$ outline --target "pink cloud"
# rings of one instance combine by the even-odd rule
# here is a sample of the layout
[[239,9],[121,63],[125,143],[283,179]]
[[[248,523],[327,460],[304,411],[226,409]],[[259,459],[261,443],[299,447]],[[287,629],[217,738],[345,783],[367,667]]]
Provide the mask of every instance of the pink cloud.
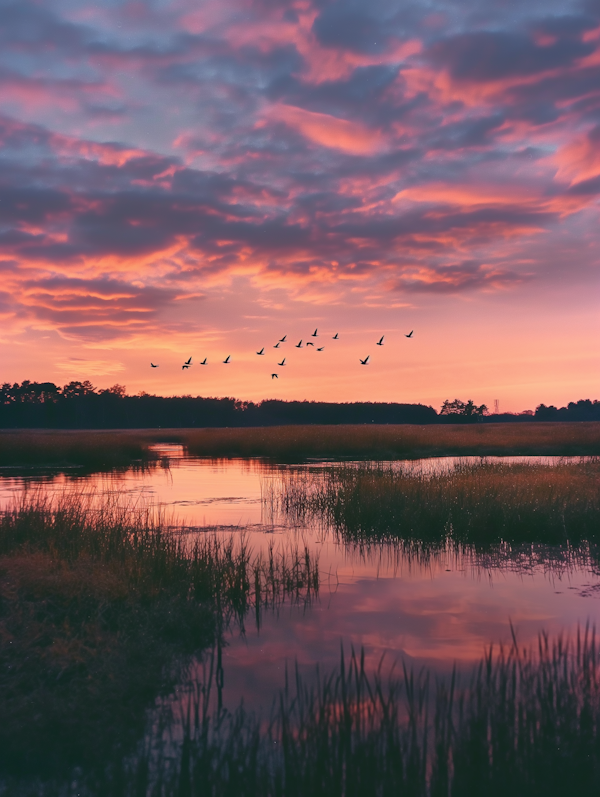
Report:
[[287,105],[279,104],[270,107],[265,115],[272,121],[281,121],[316,144],[355,155],[365,155],[374,153],[381,150],[385,147],[385,141],[379,131],[370,130],[359,123],[337,118],[328,114],[318,113]]

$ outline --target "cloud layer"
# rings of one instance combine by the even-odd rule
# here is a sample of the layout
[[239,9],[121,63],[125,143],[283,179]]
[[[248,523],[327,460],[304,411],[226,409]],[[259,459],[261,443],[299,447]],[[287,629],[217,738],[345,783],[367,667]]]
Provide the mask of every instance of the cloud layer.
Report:
[[584,244],[577,262],[568,264],[568,279],[587,279],[597,264],[600,178],[600,6],[597,2],[506,4],[438,0],[398,5],[387,0],[248,0],[126,0],[119,2],[0,0],[0,268],[3,278],[0,311],[7,329],[52,331],[69,340],[107,341],[160,333],[174,307],[230,287],[242,277],[267,301],[272,293],[306,301],[373,302],[415,301],[432,294],[457,295],[521,290],[521,286],[565,279],[565,259],[575,237]]

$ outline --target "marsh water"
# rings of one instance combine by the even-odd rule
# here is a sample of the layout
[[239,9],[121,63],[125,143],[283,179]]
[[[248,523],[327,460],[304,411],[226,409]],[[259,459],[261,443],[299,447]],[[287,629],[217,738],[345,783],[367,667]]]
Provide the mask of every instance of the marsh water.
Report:
[[[285,603],[275,611],[262,613],[259,625],[250,617],[244,625],[228,627],[222,654],[224,707],[236,708],[241,698],[249,707],[267,706],[284,683],[286,663],[308,673],[317,665],[325,672],[339,663],[340,645],[363,647],[368,660],[376,667],[382,656],[418,667],[426,665],[442,676],[456,663],[463,666],[478,662],[486,645],[511,640],[511,622],[522,644],[533,641],[540,631],[569,632],[589,621],[595,625],[600,618],[600,572],[585,551],[536,546],[515,549],[502,545],[486,551],[451,546],[426,555],[388,541],[364,545],[345,542],[335,531],[318,522],[298,524],[277,511],[271,499],[283,470],[293,468],[318,471],[326,463],[316,462],[300,465],[279,465],[259,460],[214,460],[186,457],[179,446],[160,446],[161,466],[106,474],[79,475],[78,471],[0,469],[0,507],[4,507],[27,491],[38,490],[51,494],[75,488],[117,496],[135,506],[145,502],[162,509],[172,525],[183,524],[194,534],[204,534],[209,529],[225,536],[244,535],[254,550],[294,546],[305,547],[319,560],[320,586],[318,597],[296,604]],[[452,458],[405,463],[405,467],[429,471],[452,467]]]

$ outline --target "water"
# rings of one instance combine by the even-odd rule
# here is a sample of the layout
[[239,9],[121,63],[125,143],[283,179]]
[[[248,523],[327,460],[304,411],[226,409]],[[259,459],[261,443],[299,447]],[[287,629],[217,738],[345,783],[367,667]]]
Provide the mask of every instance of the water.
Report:
[[[67,473],[0,470],[0,508],[25,491],[39,489],[51,493],[74,487],[95,491],[98,495],[115,494],[132,502],[149,502],[174,515],[173,520],[193,528],[212,527],[223,535],[246,533],[254,550],[291,541],[307,546],[319,559],[321,585],[319,597],[309,605],[284,606],[275,613],[264,612],[259,630],[249,618],[243,634],[237,626],[228,630],[223,655],[223,705],[233,709],[242,697],[250,707],[267,706],[284,682],[284,668],[297,662],[302,672],[311,672],[318,663],[324,672],[338,664],[341,643],[365,648],[368,661],[375,667],[384,653],[390,661],[401,658],[417,667],[427,665],[443,676],[455,663],[465,666],[478,661],[487,644],[510,640],[510,621],[523,644],[532,641],[542,629],[551,632],[572,631],[579,625],[600,620],[600,575],[583,554],[549,556],[553,550],[543,547],[517,552],[501,549],[486,558],[468,551],[447,550],[425,561],[391,544],[373,544],[367,548],[343,543],[331,531],[316,527],[292,527],[284,518],[273,515],[263,498],[283,467],[256,460],[213,460],[185,458],[179,446],[160,446],[160,453],[168,459],[168,467],[81,476],[74,470]],[[429,470],[453,466],[453,458],[406,463],[406,467]],[[323,463],[310,463],[309,468],[321,468]],[[510,461],[541,461],[522,457]]]

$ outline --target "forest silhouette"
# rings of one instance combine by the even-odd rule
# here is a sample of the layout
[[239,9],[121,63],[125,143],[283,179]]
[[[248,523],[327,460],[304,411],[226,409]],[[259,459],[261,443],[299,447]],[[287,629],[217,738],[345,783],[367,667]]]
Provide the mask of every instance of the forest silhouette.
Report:
[[556,421],[600,421],[600,401],[581,400],[560,408],[540,404],[534,412],[490,414],[485,405],[476,406],[473,401],[446,400],[439,413],[432,407],[421,404],[372,402],[353,402],[343,403],[308,401],[288,401],[269,399],[257,403],[228,397],[217,398],[186,395],[166,397],[143,393],[128,395],[124,386],[117,384],[107,389],[97,389],[88,381],[72,381],[62,387],[50,382],[34,382],[26,380],[19,384],[4,383],[0,389],[0,428],[63,428],[82,429],[226,427],[243,427],[300,424],[409,424]]

